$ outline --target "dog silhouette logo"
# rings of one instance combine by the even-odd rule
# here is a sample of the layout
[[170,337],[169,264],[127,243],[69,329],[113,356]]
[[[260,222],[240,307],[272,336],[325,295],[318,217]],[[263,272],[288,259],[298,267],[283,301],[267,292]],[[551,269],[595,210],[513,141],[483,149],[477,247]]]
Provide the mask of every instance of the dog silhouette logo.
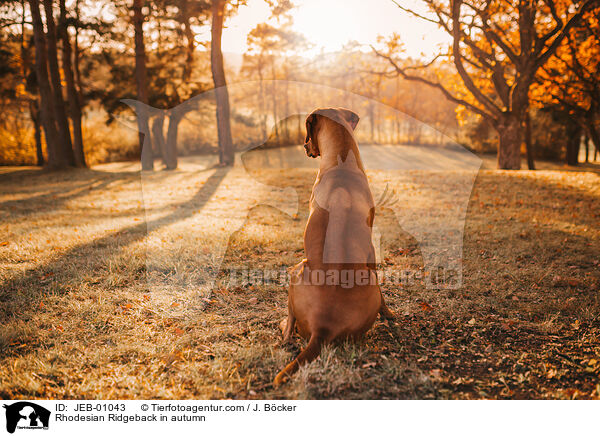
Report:
[[34,403],[25,401],[21,401],[8,405],[2,405],[6,410],[6,428],[9,433],[14,433],[16,429],[48,429],[51,412],[43,407]]

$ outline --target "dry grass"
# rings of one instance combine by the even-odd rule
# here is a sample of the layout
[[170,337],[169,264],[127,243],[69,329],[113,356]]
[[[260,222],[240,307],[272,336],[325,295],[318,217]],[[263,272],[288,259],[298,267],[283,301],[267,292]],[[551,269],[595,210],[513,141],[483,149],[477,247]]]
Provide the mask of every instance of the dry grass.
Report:
[[[155,173],[144,179],[145,195],[142,199],[140,175],[132,164],[110,164],[88,170],[48,173],[33,169],[7,171],[0,175],[0,224],[4,234],[0,240],[0,398],[586,398],[600,396],[600,272],[600,176],[596,168],[573,172],[558,168],[534,172],[480,171],[469,205],[464,240],[464,287],[455,291],[430,291],[420,282],[401,287],[386,285],[383,292],[398,318],[395,322],[377,323],[363,343],[328,347],[317,361],[305,367],[285,386],[275,389],[269,384],[276,372],[300,350],[302,340],[282,349],[278,324],[286,313],[286,289],[274,284],[226,287],[224,271],[214,291],[202,283],[209,251],[235,228],[224,255],[227,265],[280,269],[298,262],[303,254],[301,238],[314,171],[306,170],[269,171],[261,179],[296,189],[300,199],[299,216],[292,217],[263,203],[260,191],[246,220],[232,213],[236,199],[248,197],[243,170],[207,169],[201,172],[184,165],[180,171]],[[424,264],[415,239],[399,228],[390,240],[384,266],[421,268]],[[369,177],[394,179],[394,173],[371,173]],[[413,174],[416,181],[429,175]]]

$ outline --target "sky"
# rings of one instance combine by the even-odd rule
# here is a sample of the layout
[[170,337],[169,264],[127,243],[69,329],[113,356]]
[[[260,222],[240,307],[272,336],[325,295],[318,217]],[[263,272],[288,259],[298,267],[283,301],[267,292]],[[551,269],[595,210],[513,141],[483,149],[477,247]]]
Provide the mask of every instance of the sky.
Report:
[[[323,51],[330,52],[339,50],[348,42],[354,40],[366,45],[375,43],[378,35],[389,35],[394,32],[399,33],[406,49],[406,54],[413,57],[425,56],[430,57],[436,53],[438,45],[448,41],[445,33],[431,24],[411,16],[397,7],[391,0],[295,0],[296,7],[291,13],[293,17],[293,30],[303,34],[314,45],[311,50],[302,54],[309,56]],[[246,52],[246,37],[252,28],[269,18],[270,12],[268,5],[262,0],[248,0],[247,5],[241,7],[236,15],[226,21],[222,39],[223,52],[240,53]],[[403,5],[408,6],[419,5],[417,0],[400,0]]]

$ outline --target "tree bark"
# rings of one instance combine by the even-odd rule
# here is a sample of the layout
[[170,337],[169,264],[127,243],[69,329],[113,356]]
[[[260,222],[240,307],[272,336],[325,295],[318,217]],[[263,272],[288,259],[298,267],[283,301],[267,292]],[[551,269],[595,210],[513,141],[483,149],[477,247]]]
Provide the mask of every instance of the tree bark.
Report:
[[80,19],[79,0],[76,0],[75,5],[75,10],[76,22],[74,40],[74,71],[75,75],[76,87],[78,92],[79,102],[80,107],[84,106],[83,95],[82,96],[83,89],[81,80],[80,63],[80,59],[81,55],[79,45],[79,27]]
[[[137,89],[137,100],[148,106],[146,60],[143,29],[143,24],[144,18],[142,12],[143,0],[133,0],[133,16],[135,47],[135,73]],[[142,170],[153,170],[153,156],[149,131],[148,112],[143,108],[137,111],[138,135]]]
[[53,0],[43,0],[45,12],[47,32],[47,45],[48,63],[52,87],[53,105],[57,124],[58,132],[59,146],[63,151],[70,165],[75,164],[75,160],[72,143],[69,122],[66,113],[66,109],[63,94],[60,71],[58,62],[57,39],[56,27],[53,14]]
[[211,46],[211,67],[216,97],[216,110],[217,126],[219,146],[219,161],[221,165],[233,165],[234,161],[234,157],[232,139],[230,124],[230,116],[229,97],[226,83],[221,45],[221,41],[224,17],[225,2],[222,0],[213,0],[212,5]]
[[529,111],[525,115],[525,141],[527,157],[528,167],[529,170],[535,170],[535,165],[534,158],[532,137],[531,126],[531,119]]
[[597,155],[600,149],[600,134],[596,127],[593,119],[586,119],[586,131],[593,144],[594,148],[593,160],[596,161]]
[[67,86],[68,107],[73,129],[73,148],[75,163],[77,167],[87,167],[84,151],[81,120],[82,116],[80,104],[79,94],[76,88],[73,68],[71,59],[72,55],[72,51],[70,39],[68,32],[67,23],[65,0],[59,0],[60,10],[59,33],[62,43],[62,56],[63,70]]
[[274,56],[271,59],[271,79],[272,77],[271,86],[272,105],[273,125],[273,130],[274,136],[276,140],[280,140],[279,134],[278,117],[278,108],[277,103],[278,97],[276,83],[276,75],[275,64],[276,60]]
[[44,130],[48,157],[47,166],[53,168],[60,168],[68,166],[68,161],[63,149],[58,145],[58,132],[52,102],[52,91],[49,79],[47,57],[46,40],[40,13],[40,0],[28,0],[32,17],[36,58],[35,67],[40,96],[40,112],[41,120]]
[[155,117],[152,123],[152,141],[154,145],[161,157],[165,166],[167,165],[166,154],[166,150],[164,132],[164,113],[161,113]]
[[257,69],[259,78],[259,103],[260,107],[259,108],[261,120],[261,126],[264,138],[266,139],[268,135],[267,128],[267,116],[266,112],[265,95],[263,79],[262,62],[259,58],[258,65]]
[[167,136],[165,150],[165,165],[167,170],[173,170],[177,168],[178,164],[178,152],[177,145],[178,127],[180,122],[183,117],[178,113],[176,111],[172,111],[169,116],[169,123],[167,132]]
[[186,58],[184,66],[183,75],[183,80],[188,82],[191,78],[193,68],[194,58],[195,43],[194,36],[191,26],[190,18],[189,5],[188,0],[182,0],[180,4],[181,6],[182,17],[184,26],[184,32],[186,40]]
[[581,140],[581,127],[578,125],[568,126],[567,131],[566,158],[567,165],[572,166],[577,166]]
[[521,154],[520,150],[523,138],[523,135],[521,119],[513,113],[507,113],[502,118],[497,129],[499,136],[498,159],[498,169],[520,170],[521,166]]
[[[286,73],[285,79],[284,94],[284,116],[285,116],[283,128],[284,128],[284,139],[285,145],[289,145],[290,141],[289,120],[289,78]],[[287,73],[287,69],[286,72]]]
[[42,145],[41,130],[40,113],[39,104],[35,101],[30,101],[29,106],[31,119],[34,126],[34,133],[36,148],[36,166],[43,166],[45,162],[44,161],[43,149]]

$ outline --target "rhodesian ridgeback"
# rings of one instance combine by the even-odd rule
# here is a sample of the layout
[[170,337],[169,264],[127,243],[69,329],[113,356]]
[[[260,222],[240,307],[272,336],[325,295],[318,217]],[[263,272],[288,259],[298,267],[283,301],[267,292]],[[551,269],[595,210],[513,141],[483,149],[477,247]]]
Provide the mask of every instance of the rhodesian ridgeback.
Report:
[[385,304],[377,279],[375,252],[371,238],[375,207],[354,134],[354,130],[359,120],[359,116],[350,110],[339,108],[327,108],[314,110],[306,119],[306,138],[304,147],[308,156],[314,158],[320,157],[320,164],[310,201],[310,212],[304,235],[305,259],[290,269],[290,285],[288,299],[288,317],[281,325],[285,342],[290,340],[296,328],[301,336],[308,340],[306,348],[274,378],[274,384],[280,384],[303,364],[311,361],[318,357],[324,344],[342,340],[360,338],[371,328],[379,314],[390,319],[393,315]]

